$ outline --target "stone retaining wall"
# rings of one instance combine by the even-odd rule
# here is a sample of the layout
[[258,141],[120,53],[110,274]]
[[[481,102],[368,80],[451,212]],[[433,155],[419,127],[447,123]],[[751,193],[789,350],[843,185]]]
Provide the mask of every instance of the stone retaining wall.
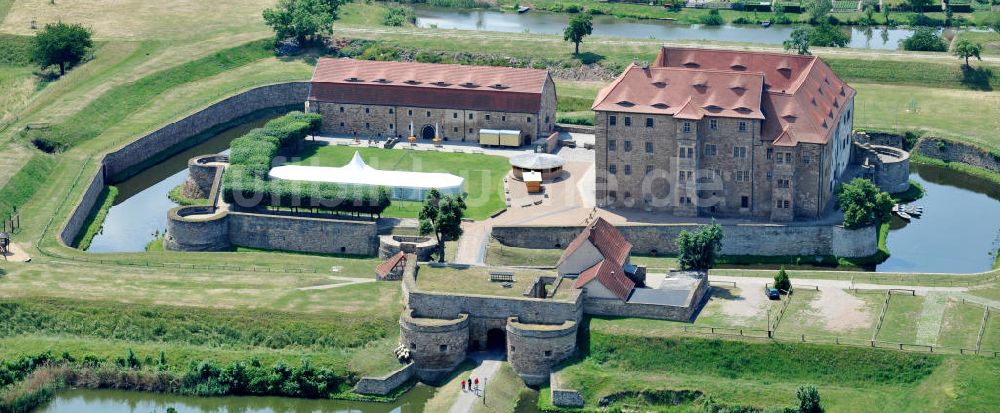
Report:
[[966,164],[991,171],[995,173],[1000,173],[1000,154],[995,155],[987,151],[973,146],[942,139],[930,138],[923,138],[918,142],[916,151],[921,155],[942,160],[948,162],[957,162]]
[[558,372],[552,372],[550,375],[550,384],[551,398],[553,405],[559,407],[582,408],[585,403],[583,397],[578,391],[569,389],[562,388],[561,380]]
[[561,124],[555,124],[555,131],[565,132],[587,134],[595,134],[595,127],[587,125]]
[[382,377],[362,377],[354,387],[352,392],[360,394],[384,396],[391,393],[411,379],[415,373],[415,364],[411,362],[397,370]]
[[[849,230],[839,226],[823,225],[740,224],[736,225],[723,225],[724,237],[721,250],[722,255],[749,255],[772,256],[797,255],[832,255],[842,257],[866,257],[877,253],[877,228],[872,226],[856,230]],[[505,246],[541,249],[565,248],[579,234],[583,226],[493,226],[491,235]],[[634,246],[634,254],[673,254],[678,251],[674,241],[681,230],[697,230],[700,224],[638,224],[634,225],[620,225],[616,227]]]
[[335,254],[346,254],[372,256],[377,254],[377,227],[376,222],[343,220],[262,214],[243,212],[229,212],[229,223],[228,227],[229,241],[234,245],[263,249]]
[[553,366],[574,354],[576,349],[577,333],[577,322],[573,320],[568,320],[559,325],[543,325],[523,323],[519,322],[517,317],[510,317],[506,323],[507,351],[508,360],[525,383],[529,385],[541,385],[548,381]]
[[99,197],[105,186],[103,166],[92,179],[79,202],[60,232],[59,237],[60,241],[67,246],[71,246],[87,221],[91,211],[95,208]]
[[106,176],[114,176],[151,158],[190,138],[215,126],[250,114],[259,110],[305,103],[310,87],[310,82],[290,82],[258,87],[224,99],[182,119],[167,125],[151,133],[137,139],[106,155],[103,161],[106,167]]
[[223,251],[231,248],[229,222],[229,215],[224,212],[215,214],[214,208],[207,206],[183,206],[171,209],[168,213],[167,228],[166,235],[164,239],[164,249],[174,251]]

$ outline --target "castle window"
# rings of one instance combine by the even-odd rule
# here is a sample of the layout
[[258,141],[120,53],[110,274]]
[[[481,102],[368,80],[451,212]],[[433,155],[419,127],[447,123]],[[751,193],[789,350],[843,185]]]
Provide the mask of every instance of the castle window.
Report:
[[412,342],[410,344],[410,349],[416,349],[417,346],[416,343]]
[[457,119],[458,118],[458,114],[459,113],[455,112],[453,114],[453,119]]
[[345,123],[344,122],[340,122],[340,127],[344,127],[345,125]]
[[629,116],[625,116],[624,119],[624,126],[629,127],[631,126],[631,119]]
[[456,127],[454,127],[453,130],[453,132],[457,133],[458,132],[458,128]]
[[768,148],[766,152],[766,158],[767,160],[771,160],[773,155],[773,148]]
[[342,113],[346,112],[345,111],[345,109],[342,105],[340,108],[339,106],[339,111]]
[[792,153],[788,152],[787,151],[784,155],[785,159],[785,163],[790,164],[792,164]]
[[394,109],[393,108],[389,108],[388,111],[389,114],[393,114],[394,113]]
[[734,146],[733,151],[733,157],[736,158],[746,158],[747,154],[747,149],[746,147]]
[[426,117],[430,117],[431,116],[431,112],[429,111],[426,112]]
[[704,152],[705,156],[716,156],[717,154],[717,146],[713,144],[706,144],[704,147]]
[[609,140],[608,143],[608,150],[611,151],[616,151],[617,149],[617,141],[615,140]]
[[441,344],[439,347],[439,351],[442,352],[446,352],[448,348],[447,344]]
[[646,142],[645,145],[645,149],[646,153],[654,153],[654,146],[653,142]]
[[551,357],[552,355],[552,351],[548,350],[544,351],[544,356],[547,357]]
[[370,113],[370,108],[367,108],[366,106],[365,111],[366,115],[368,113]]
[[504,122],[506,121],[506,117],[507,116],[503,115],[502,114],[501,121],[505,121]]
[[747,196],[741,196],[741,208],[749,208],[749,197]]
[[801,159],[803,164],[807,164],[810,163],[811,159],[810,155],[808,154],[802,154]]
[[654,166],[652,165],[647,165],[645,169],[645,174],[648,175],[653,172],[654,168]]
[[625,140],[624,142],[624,146],[623,148],[625,152],[630,152],[632,149],[632,142],[629,140]]
[[735,172],[735,181],[738,182],[746,182],[750,181],[750,172],[748,171],[742,170],[738,170],[736,171]]
[[472,120],[474,116],[473,117],[473,113],[469,113],[468,115],[468,119]]
[[617,123],[617,117],[614,115],[610,115],[612,116],[609,116],[608,122],[610,126],[615,126]]
[[389,125],[389,129],[394,129],[394,124],[390,123]]
[[718,128],[718,123],[716,119],[710,119],[709,122],[709,126],[711,130],[717,130]]
[[545,122],[547,125],[550,121],[550,118],[547,114],[545,117]]
[[739,121],[738,126],[738,130],[741,132],[746,132],[747,130],[747,122],[745,121]]
[[617,165],[613,164],[611,164],[610,166],[609,164],[608,170],[610,174],[615,175],[617,174]]
[[468,133],[471,133],[469,134],[473,133],[473,129],[471,128],[469,128]]
[[533,119],[529,116],[528,118],[527,116],[527,122],[529,122],[529,124],[532,120]]
[[491,119],[491,115],[490,114],[486,114],[485,116],[485,120],[489,120]]
[[624,166],[624,174],[627,175],[631,175],[631,165],[627,164],[625,165]]
[[646,127],[648,128],[652,128],[654,124],[653,118],[646,118]]
[[370,128],[370,123],[366,122],[365,124],[365,128],[367,129]]
[[690,133],[691,131],[691,123],[689,122],[684,122],[683,125],[683,132],[686,133]]
[[510,352],[512,353],[515,352],[516,348],[515,346],[511,346],[510,348]]
[[413,111],[412,110],[408,110],[408,116],[412,116],[413,115]]

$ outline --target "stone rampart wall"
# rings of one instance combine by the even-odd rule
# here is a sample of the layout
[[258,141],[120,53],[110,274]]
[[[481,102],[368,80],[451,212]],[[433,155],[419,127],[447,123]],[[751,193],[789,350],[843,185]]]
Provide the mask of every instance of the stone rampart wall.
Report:
[[103,166],[91,180],[79,203],[70,215],[69,219],[63,227],[59,237],[62,243],[69,246],[73,243],[86,222],[90,212],[94,209],[105,184],[104,179]]
[[507,337],[507,350],[508,360],[525,383],[529,385],[540,385],[548,381],[551,368],[561,361],[573,355],[576,349],[577,333],[577,323],[573,321],[568,321],[557,326],[520,323],[515,316],[508,320],[506,327]]
[[[855,230],[848,230],[832,225],[813,225],[740,224],[736,225],[723,225],[724,238],[721,251],[723,255],[752,255],[771,256],[794,255],[835,255],[845,257],[863,257],[873,255],[877,250],[877,230],[874,226]],[[576,226],[561,227],[529,226],[493,226],[492,236],[506,246],[530,248],[565,248],[583,228]],[[616,226],[634,246],[633,252],[640,254],[672,254],[678,252],[674,241],[681,230],[697,230],[698,224],[646,224],[642,225],[622,225]]]
[[229,235],[229,223],[230,217],[224,212],[215,214],[214,208],[207,206],[184,206],[171,209],[168,213],[167,228],[164,244],[165,250],[178,251],[220,251],[227,250],[231,245]]
[[184,141],[217,125],[234,120],[260,110],[297,104],[304,104],[307,98],[310,86],[309,82],[291,82],[258,87],[227,98],[193,114],[163,127],[136,140],[106,155],[103,161],[107,169],[106,176],[114,176],[149,159],[162,152],[168,150]]
[[383,377],[364,377],[360,379],[353,389],[354,393],[369,395],[385,396],[403,385],[414,376],[416,369],[414,363],[410,363]]
[[966,164],[991,171],[995,173],[1000,173],[1000,154],[994,154],[979,148],[973,146],[946,140],[931,138],[925,138],[920,140],[917,146],[917,152],[921,155],[942,160],[949,162],[957,162]]
[[444,376],[464,360],[469,346],[469,317],[465,313],[451,319],[418,317],[408,311],[404,311],[400,318],[400,342],[409,349],[411,358],[416,366],[418,376],[423,380],[434,381]]
[[377,224],[371,221],[357,221],[285,216],[242,212],[229,212],[229,241],[234,245],[262,249],[296,251],[318,253],[331,253],[373,256],[377,254]]

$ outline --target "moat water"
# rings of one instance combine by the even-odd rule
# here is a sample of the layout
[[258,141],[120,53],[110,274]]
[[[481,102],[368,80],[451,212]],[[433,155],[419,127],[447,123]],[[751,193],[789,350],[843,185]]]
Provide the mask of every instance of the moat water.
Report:
[[[666,20],[626,19],[603,15],[593,16],[593,35],[626,38],[673,40],[700,40],[778,45],[788,39],[795,26],[791,25],[775,25],[767,28],[757,25],[732,25],[712,26],[689,24]],[[467,10],[421,6],[415,6],[418,27],[522,33],[562,34],[569,20],[570,14],[535,11],[519,14],[488,10]],[[912,35],[912,30],[900,28],[878,27],[841,27],[844,32],[850,34],[849,48],[897,49],[901,40]]]
[[184,182],[188,177],[187,163],[190,158],[200,155],[225,152],[231,141],[247,132],[251,129],[261,127],[269,120],[280,115],[274,114],[267,114],[258,119],[233,126],[209,137],[204,141],[173,156],[123,181],[114,184],[119,191],[108,214],[101,231],[96,235],[87,251],[100,253],[113,252],[142,252],[153,239],[164,233],[167,223],[166,212],[177,205],[167,197],[171,190]]
[[52,401],[36,409],[32,413],[165,413],[169,407],[180,413],[312,413],[318,412],[357,413],[421,413],[426,403],[433,395],[436,388],[424,385],[417,385],[394,402],[386,403],[265,397],[230,396],[224,397],[196,397],[154,393],[113,390],[70,390],[59,392]]

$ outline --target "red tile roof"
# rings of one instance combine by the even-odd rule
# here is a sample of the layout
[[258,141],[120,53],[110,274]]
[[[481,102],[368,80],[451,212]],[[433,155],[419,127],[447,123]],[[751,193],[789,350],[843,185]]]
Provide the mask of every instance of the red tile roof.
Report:
[[614,262],[620,267],[625,263],[632,249],[632,244],[624,238],[620,231],[611,224],[602,218],[598,217],[594,222],[589,225],[569,244],[559,260],[559,265],[568,257],[574,253],[579,247],[583,245],[584,241],[588,241],[595,246],[605,259]]
[[314,100],[344,103],[460,109],[527,113],[539,113],[541,106],[542,92],[549,75],[547,70],[406,62],[394,62],[321,58],[314,71],[309,99]]
[[635,283],[625,275],[621,265],[605,259],[581,273],[574,283],[574,288],[577,289],[581,288],[596,278],[601,284],[607,288],[614,294],[623,301],[627,301],[632,292],[635,287]]
[[614,82],[599,93],[592,108],[601,111],[644,113],[669,115],[684,119],[700,119],[705,116],[714,116],[753,119],[764,119],[760,104],[763,87],[763,75],[759,73],[736,73],[729,71],[707,70],[667,67],[641,67],[632,63]]
[[376,267],[376,273],[379,278],[386,278],[395,267],[401,262],[405,263],[406,259],[405,252],[404,254],[402,251],[390,257]]
[[[766,113],[760,138],[776,145],[793,146],[799,143],[827,143],[835,130],[846,103],[856,92],[843,81],[819,57],[776,53],[690,48],[663,47],[648,71],[655,74],[662,68],[684,69],[702,73],[709,89],[715,84],[717,92],[727,76],[735,84],[739,84],[750,75],[763,77],[763,86],[758,105],[751,107],[753,115]],[[741,105],[741,100],[733,94],[715,93],[716,102],[708,102],[724,109],[718,113],[704,112],[702,93],[691,93],[690,89],[662,87],[663,91],[656,93],[658,86],[649,82],[642,84],[642,79],[632,80],[637,75],[628,73],[641,69],[633,65],[606,90],[612,91],[619,82],[629,82],[635,87],[640,86],[651,91],[635,91],[630,101],[636,105],[632,110],[612,109],[601,105],[603,92],[595,103],[594,110],[671,114],[679,118],[698,119],[702,116],[729,116],[724,111]],[[676,102],[683,101],[685,106],[670,113],[669,108],[646,108],[668,99]],[[611,104],[617,103],[616,99],[609,99]],[[687,101],[689,96],[694,105]]]

